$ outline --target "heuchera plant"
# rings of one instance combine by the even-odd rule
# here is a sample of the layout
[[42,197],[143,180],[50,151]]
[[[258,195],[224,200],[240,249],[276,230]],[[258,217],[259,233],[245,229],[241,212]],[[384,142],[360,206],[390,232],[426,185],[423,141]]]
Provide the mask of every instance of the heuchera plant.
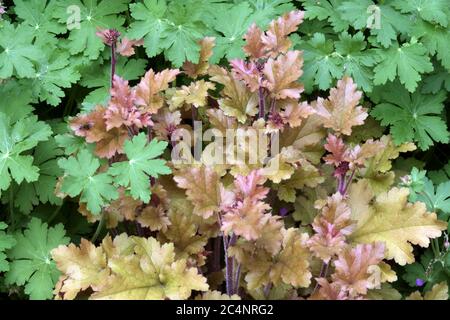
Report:
[[412,0],[182,0],[16,0],[0,4],[0,215],[0,293],[16,298],[47,299],[307,299],[311,300],[384,299],[445,300],[449,298],[450,162],[440,170],[426,172],[423,168],[437,169],[449,160],[445,154],[439,167],[430,163],[449,139],[444,110],[450,85],[448,52],[450,11],[443,0],[427,2]]
[[[112,71],[110,99],[106,105],[97,105],[92,111],[80,114],[69,121],[73,136],[65,135],[67,141],[85,139],[67,150],[68,157],[57,161],[63,172],[57,184],[57,195],[77,199],[80,212],[91,222],[99,221],[99,232],[104,224],[108,229],[108,235],[98,242],[98,231],[91,240],[82,239],[80,245],[64,244],[52,250],[51,254],[61,275],[54,291],[56,299],[72,299],[88,294],[91,299],[201,299],[218,298],[313,299],[367,299],[400,295],[390,284],[398,279],[393,266],[414,263],[413,245],[428,247],[431,239],[439,238],[448,226],[421,202],[409,202],[410,190],[406,187],[395,187],[391,163],[399,154],[416,149],[413,143],[395,144],[389,134],[376,139],[353,135],[368,117],[367,109],[361,105],[362,94],[350,76],[343,77],[326,97],[307,102],[302,95],[303,87],[298,81],[303,72],[303,52],[291,49],[289,34],[296,31],[304,16],[303,11],[291,11],[270,23],[266,32],[253,24],[244,36],[246,59],[231,60],[229,68],[208,64],[216,40],[211,37],[202,39],[199,63],[185,62],[181,69],[149,70],[134,87],[114,72],[116,48],[129,52],[134,44],[114,30],[102,30],[97,33],[112,50]],[[213,146],[225,155],[235,154],[239,150],[245,155],[234,163],[207,164],[200,158],[183,156],[182,161],[172,161],[168,154],[192,142],[179,139],[182,132],[195,132],[195,121],[224,134],[229,129],[244,132],[255,129],[278,134],[280,152],[266,161],[249,163],[250,155],[257,150],[253,145],[224,146],[221,139],[201,145],[204,150]],[[423,298],[419,292],[410,295],[412,300],[447,294],[446,283],[437,285]],[[191,82],[176,87],[175,82],[180,73],[192,77]],[[271,148],[272,139],[263,145],[264,153]]]

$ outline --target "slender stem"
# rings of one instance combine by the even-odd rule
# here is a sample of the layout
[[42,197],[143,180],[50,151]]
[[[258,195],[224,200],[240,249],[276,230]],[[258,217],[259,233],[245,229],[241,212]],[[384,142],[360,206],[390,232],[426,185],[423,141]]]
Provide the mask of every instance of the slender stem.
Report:
[[436,258],[440,256],[440,250],[438,249],[439,245],[438,243],[437,246],[435,240],[438,240],[436,239],[432,239],[431,241],[431,245],[433,253],[435,257]]
[[[322,264],[319,276],[319,278],[326,277],[326,276],[328,269],[329,264],[324,262]],[[314,294],[317,290],[319,286],[319,284],[317,281],[312,294]]]
[[265,103],[264,90],[262,86],[260,86],[258,90],[259,102],[259,113],[258,117],[260,118],[264,118],[265,114]]
[[229,247],[234,245],[235,244],[237,240],[237,236],[234,234],[232,234],[229,241],[227,241],[227,239],[224,235],[224,244],[226,255],[225,254],[226,272],[226,280],[227,294],[230,295],[234,294],[234,286],[235,288],[234,281],[234,273],[233,268],[234,270],[235,259],[228,256],[228,251]]
[[212,266],[213,272],[216,272],[220,270],[221,244],[220,237],[218,237],[213,240],[213,255]]
[[239,262],[236,269],[236,272],[235,282],[234,289],[234,293],[238,294],[239,293],[239,289],[241,273],[241,265]]
[[223,238],[225,257],[225,265],[226,269],[225,273],[226,273],[225,277],[226,283],[226,290],[228,295],[231,295],[232,289],[232,280],[230,276],[230,264],[231,262],[228,257],[228,241],[226,236],[224,235],[223,234]]
[[113,82],[115,74],[116,66],[116,44],[114,41],[111,45],[111,89],[113,86]]
[[346,176],[342,175],[337,178],[338,184],[338,192],[342,195],[344,195],[345,181],[345,177]]
[[[349,178],[345,181],[345,185],[343,191],[343,195],[345,195],[347,193],[349,185],[350,185],[354,176],[356,169],[353,169],[351,174]],[[345,179],[346,178],[342,179],[345,180]]]
[[264,288],[263,291],[264,296],[267,300],[269,297],[269,295],[272,287],[272,283],[269,282]]
[[275,110],[276,101],[274,97],[271,101],[270,111],[272,114],[276,111]]
[[91,242],[94,243],[98,237],[104,226],[105,222],[105,216],[102,212],[99,223],[98,224],[95,232],[91,239]]

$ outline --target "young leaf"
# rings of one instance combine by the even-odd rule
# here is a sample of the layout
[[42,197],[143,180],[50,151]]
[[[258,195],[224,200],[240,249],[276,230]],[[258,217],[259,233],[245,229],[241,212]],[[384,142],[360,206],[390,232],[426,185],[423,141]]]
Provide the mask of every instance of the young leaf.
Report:
[[96,173],[100,166],[100,161],[96,158],[87,150],[83,148],[76,157],[72,156],[67,159],[62,158],[58,160],[58,165],[63,169],[65,173],[61,187],[61,192],[66,193],[72,197],[80,195],[80,203],[87,203],[87,209],[94,214],[99,214],[103,206],[107,205],[109,201],[117,199],[118,195],[116,188],[112,185],[113,181],[113,177],[108,173]]
[[359,105],[358,104],[362,96],[362,92],[357,90],[356,85],[351,78],[345,76],[343,79],[339,80],[336,87],[330,90],[330,95],[326,101],[322,98],[318,98],[316,106],[316,114],[322,119],[324,127],[331,128],[336,132],[351,136],[352,128],[354,126],[362,125],[367,117],[366,109]]
[[63,225],[59,224],[49,228],[47,224],[36,218],[32,218],[24,232],[16,234],[15,237],[17,244],[9,251],[8,255],[11,260],[10,269],[6,274],[5,281],[9,284],[25,285],[25,293],[29,295],[32,300],[39,300],[52,298],[52,292],[55,284],[60,274],[50,254],[51,250],[60,245],[65,245],[69,243],[69,238],[65,236],[65,231]]
[[187,198],[191,201],[194,206],[194,213],[205,218],[212,216],[214,212],[218,212],[220,203],[220,182],[218,174],[210,167],[203,166],[199,168],[184,169],[174,175],[174,180],[179,188],[186,189]]
[[160,175],[172,173],[170,168],[166,166],[166,161],[162,159],[154,159],[163,153],[168,144],[167,142],[154,139],[149,143],[147,141],[147,134],[141,133],[131,140],[125,141],[124,150],[129,160],[114,163],[108,173],[115,177],[115,183],[121,186],[128,188],[134,199],[140,199],[145,203],[149,203],[151,194],[150,187],[150,181],[149,176],[156,178]]

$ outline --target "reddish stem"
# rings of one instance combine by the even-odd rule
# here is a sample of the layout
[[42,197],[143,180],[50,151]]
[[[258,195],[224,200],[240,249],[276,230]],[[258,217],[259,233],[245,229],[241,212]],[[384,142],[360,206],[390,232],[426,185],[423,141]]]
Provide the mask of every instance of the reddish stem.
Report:
[[113,42],[111,45],[111,87],[113,87],[113,82],[115,74],[116,66],[116,51],[116,42]]

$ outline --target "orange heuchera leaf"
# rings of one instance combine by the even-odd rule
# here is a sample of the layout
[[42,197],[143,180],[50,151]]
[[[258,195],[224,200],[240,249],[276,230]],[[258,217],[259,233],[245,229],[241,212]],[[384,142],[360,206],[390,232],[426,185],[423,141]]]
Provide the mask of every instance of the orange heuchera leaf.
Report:
[[172,135],[181,123],[181,114],[179,111],[175,111],[171,112],[168,109],[164,108],[158,111],[158,114],[154,115],[153,118],[155,122],[153,128],[154,133],[155,132],[156,136],[162,140],[169,140]]
[[326,163],[338,167],[342,162],[346,161],[346,153],[347,149],[346,146],[341,138],[336,136],[332,134],[329,134],[327,138],[327,142],[324,146],[325,148],[330,154],[328,154],[323,158]]
[[194,106],[196,108],[205,106],[207,104],[208,90],[215,90],[215,84],[204,80],[200,80],[192,83],[188,86],[183,85],[180,89],[175,91],[174,95],[170,98],[170,105],[171,109],[178,108],[185,104]]
[[351,149],[347,149],[347,154],[346,156],[348,160],[350,169],[354,167],[363,167],[366,160],[373,157],[383,150],[386,146],[380,141],[374,141],[373,139],[369,139],[361,146],[357,145]]
[[115,74],[113,81],[113,85],[110,91],[111,97],[108,107],[105,113],[105,117],[107,129],[118,128],[123,125],[131,127],[135,126],[139,128],[145,127],[153,124],[150,118],[150,115],[146,113],[142,113],[134,106],[135,98],[135,92],[128,86],[128,82]]
[[447,227],[447,223],[438,219],[436,213],[427,211],[425,204],[421,202],[412,203],[408,202],[409,192],[409,188],[392,188],[389,192],[385,192],[378,195],[375,200],[372,206],[367,203],[372,199],[368,196],[364,196],[364,199],[360,200],[361,191],[352,201],[352,218],[358,221],[357,226],[348,239],[355,243],[371,243],[377,241],[381,241],[385,243],[386,247],[386,259],[395,259],[398,264],[403,265],[414,262],[414,257],[412,244],[419,245],[426,248],[430,243],[430,239],[440,237],[442,233]]
[[282,230],[283,237],[282,248],[276,258],[276,262],[270,273],[272,282],[277,286],[281,281],[294,287],[308,287],[311,282],[311,273],[309,270],[309,253],[305,244],[307,240],[307,234],[298,232],[298,229],[290,228],[286,230]]
[[334,262],[335,268],[335,272],[332,276],[333,281],[340,285],[344,290],[348,291],[350,297],[355,297],[359,295],[365,295],[368,289],[378,288],[381,283],[381,272],[378,264],[384,259],[385,247],[380,241],[372,244],[366,244],[358,245],[353,248],[349,247],[340,254],[338,259]]
[[218,100],[219,106],[227,116],[236,117],[239,122],[244,123],[248,116],[252,116],[256,115],[258,111],[257,107],[258,103],[258,98],[256,93],[251,93],[243,82],[234,78],[230,72],[223,68],[215,65],[212,65],[209,70],[210,80],[222,84],[224,87],[221,93],[223,98]]
[[142,206],[143,202],[139,200],[135,200],[132,196],[125,194],[124,188],[119,188],[119,199],[112,201],[110,205],[106,209],[106,211],[111,212],[119,213],[121,216],[127,220],[134,221],[136,218],[138,212],[138,208]]
[[259,239],[262,235],[262,230],[267,219],[263,219],[266,211],[270,209],[269,205],[263,202],[258,202],[254,203],[249,197],[240,202],[237,207],[223,215],[222,220],[222,231],[227,234],[233,233],[244,238],[249,241]]
[[336,193],[327,199],[327,204],[322,209],[322,213],[315,218],[312,225],[314,230],[316,233],[309,239],[308,244],[310,248],[317,257],[328,263],[332,257],[339,254],[347,245],[346,240],[346,236],[350,234],[354,227],[350,219],[351,211],[347,204],[340,193]]
[[125,37],[121,39],[121,40],[117,45],[116,52],[123,56],[129,57],[135,54],[135,50],[134,47],[141,46],[145,43],[143,39],[137,40],[131,40]]
[[244,51],[250,58],[255,60],[264,57],[266,49],[264,44],[261,39],[262,39],[263,32],[254,22],[249,28],[246,34],[244,36],[245,41],[246,39],[246,44],[243,48]]
[[297,30],[299,24],[302,23],[304,16],[304,12],[299,10],[287,13],[275,20],[270,23],[268,31],[265,34],[261,35],[261,39],[264,44],[266,48],[266,52],[270,52],[270,56],[275,57],[280,53],[284,53],[288,51],[291,46],[291,42],[287,36],[291,33]]
[[164,100],[161,94],[164,90],[168,89],[170,82],[174,81],[176,77],[180,72],[178,69],[167,69],[155,74],[155,73],[151,68],[144,76],[136,87],[136,105],[141,106],[144,111],[150,113],[156,113],[163,106]]
[[222,109],[209,109],[205,111],[207,115],[210,123],[214,128],[219,130],[224,134],[225,134],[227,129],[234,129],[237,127],[237,123],[236,118],[226,116]]
[[102,248],[96,248],[94,244],[82,238],[79,248],[73,244],[66,246],[61,245],[52,250],[51,254],[58,268],[63,274],[60,278],[55,291],[55,295],[64,299],[74,299],[78,293],[91,287],[95,290],[105,284],[109,275],[106,256]]
[[338,283],[332,282],[331,283],[325,278],[316,278],[317,283],[320,285],[320,289],[309,298],[311,300],[349,300],[348,294]]
[[327,144],[324,145],[325,149],[331,153],[323,158],[327,164],[330,164],[338,167],[341,163],[346,162],[348,163],[350,169],[358,167],[363,167],[366,160],[373,157],[381,151],[385,146],[384,142],[379,141],[375,141],[372,139],[367,140],[362,146],[357,145],[352,148],[348,148],[344,143],[342,139],[330,133],[327,138]]
[[228,191],[222,190],[223,200],[221,204],[221,208],[225,213],[222,218],[222,230],[226,233],[233,233],[248,240],[254,240],[261,238],[263,229],[269,224],[276,221],[270,221],[271,215],[266,213],[271,207],[262,201],[267,195],[270,189],[262,186],[267,179],[262,173],[262,170],[254,170],[246,176],[239,175],[235,178],[234,185],[235,186],[234,195]]
[[303,92],[303,85],[297,82],[297,81],[302,74],[303,59],[300,51],[289,51],[284,55],[280,55],[277,59],[269,58],[264,67],[263,71],[265,78],[263,85],[269,90],[271,98],[280,99],[290,98],[295,99],[300,99],[300,93]]
[[243,176],[240,175],[236,177],[234,183],[235,185],[237,198],[240,199],[248,198],[255,202],[264,199],[270,190],[271,189],[262,186],[267,179],[263,174],[263,170],[253,170],[249,175]]
[[250,90],[252,92],[256,92],[259,88],[261,84],[261,79],[259,71],[255,63],[253,62],[246,62],[240,59],[235,59],[230,61],[231,66],[233,75],[236,79],[244,81]]
[[298,103],[295,101],[290,101],[286,105],[284,109],[280,114],[284,124],[288,124],[291,128],[299,127],[306,118],[315,113],[315,110],[306,102],[302,102]]
[[357,86],[350,77],[346,76],[343,79],[339,80],[336,87],[331,89],[328,99],[318,98],[317,100],[316,107],[317,115],[321,117],[323,122],[323,126],[327,128],[332,128],[337,133],[347,135],[351,135],[353,126],[357,126],[363,124],[368,115],[365,108],[358,105],[359,102],[362,96],[362,92],[357,90]]
[[200,54],[199,63],[195,64],[189,61],[185,62],[182,67],[185,73],[189,76],[195,79],[199,76],[206,75],[209,67],[209,63],[208,62],[213,53],[213,49],[215,45],[215,37],[205,37],[199,41],[200,47]]
[[69,123],[75,135],[85,137],[87,143],[96,143],[95,154],[100,157],[109,158],[113,157],[117,153],[122,153],[124,143],[128,136],[128,132],[126,128],[122,127],[107,130],[106,124],[104,119],[106,110],[103,106],[97,106],[93,111],[88,114],[81,115],[75,118]]
[[206,166],[202,166],[200,167],[195,167],[183,169],[178,172],[174,175],[174,179],[178,187],[186,190],[187,198],[191,201],[194,206],[194,213],[207,218],[213,215],[213,213],[218,211],[220,203],[220,183],[219,176],[212,167]]

